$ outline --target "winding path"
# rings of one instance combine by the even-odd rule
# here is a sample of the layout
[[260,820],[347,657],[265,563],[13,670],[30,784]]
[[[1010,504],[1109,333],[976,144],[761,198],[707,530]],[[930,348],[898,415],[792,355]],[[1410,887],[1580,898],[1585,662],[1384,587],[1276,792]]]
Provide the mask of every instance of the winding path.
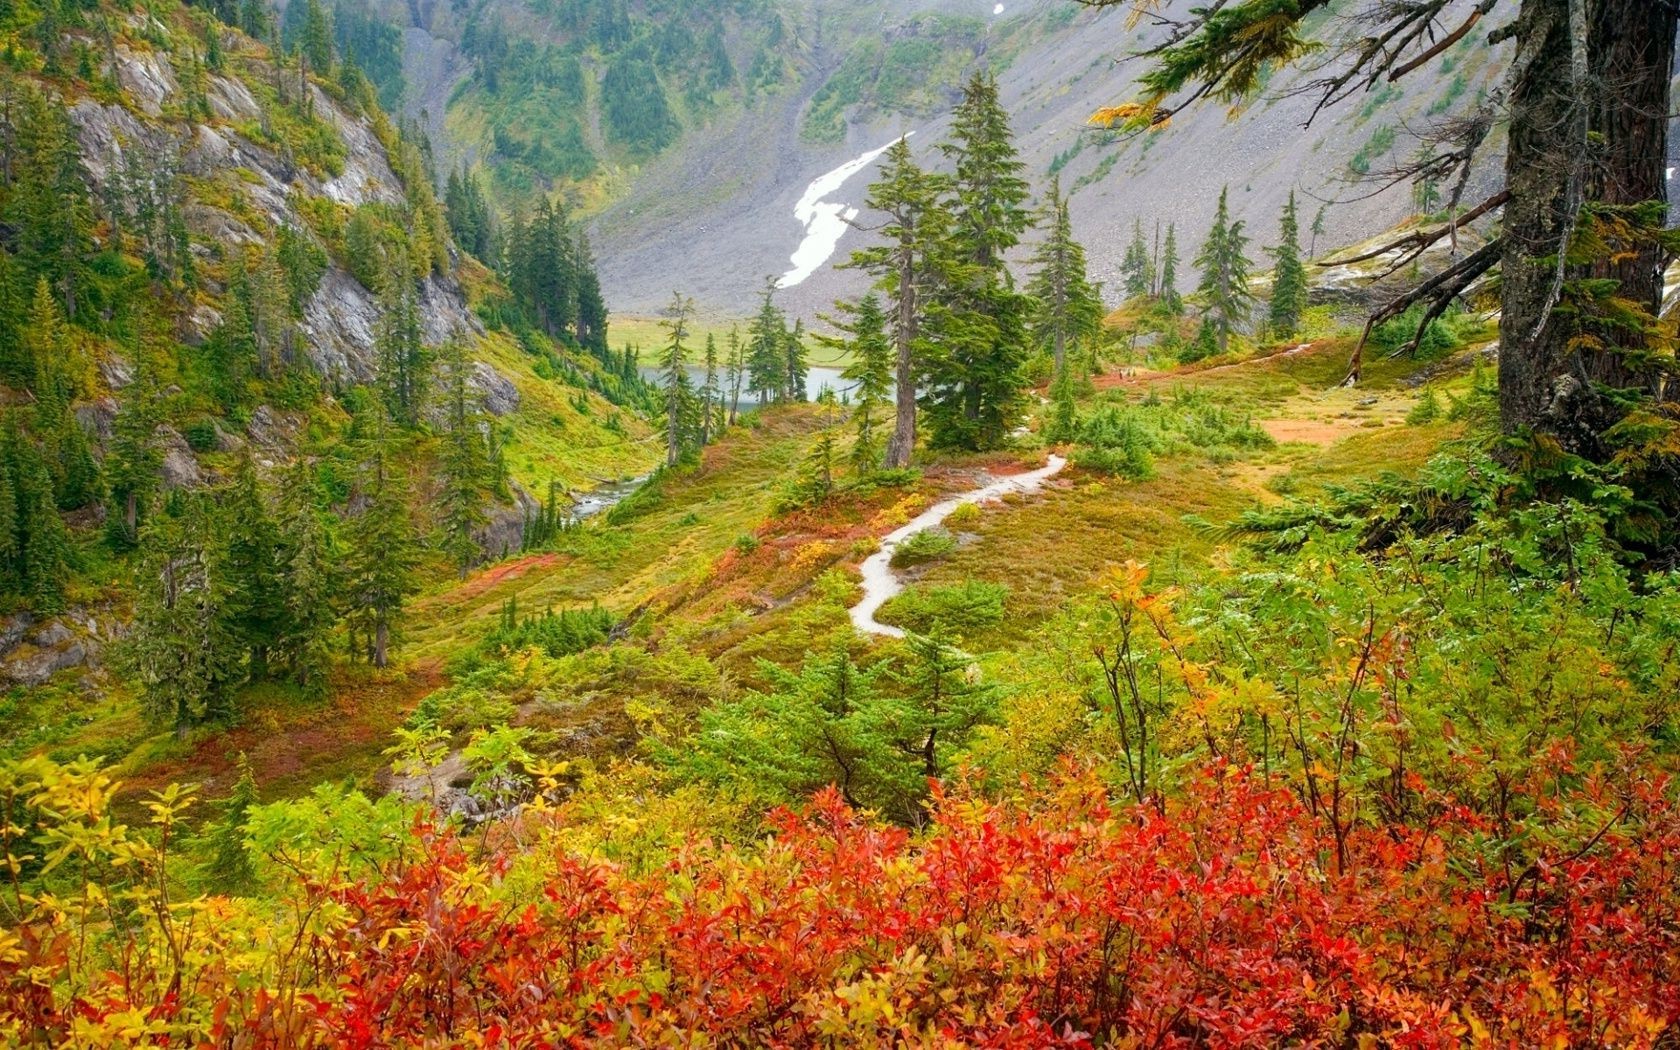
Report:
[[883,538],[880,550],[862,562],[863,598],[848,611],[854,626],[862,632],[889,637],[904,637],[904,630],[876,621],[875,616],[883,604],[903,590],[904,584],[890,564],[895,549],[909,536],[940,524],[959,506],[969,503],[977,503],[1011,494],[1026,494],[1038,491],[1044,482],[1067,466],[1064,456],[1050,455],[1047,466],[1034,471],[1006,477],[934,504],[911,521]]

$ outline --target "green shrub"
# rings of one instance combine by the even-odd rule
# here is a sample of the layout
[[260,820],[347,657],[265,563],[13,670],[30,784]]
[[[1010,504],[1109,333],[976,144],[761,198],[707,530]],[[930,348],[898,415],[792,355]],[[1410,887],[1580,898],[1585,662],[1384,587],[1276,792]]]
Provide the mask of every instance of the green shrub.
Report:
[[954,529],[964,529],[975,524],[980,520],[982,513],[978,505],[970,502],[961,504],[950,513],[946,519],[947,526]]
[[939,626],[963,634],[995,627],[1002,622],[1008,588],[1001,584],[968,579],[961,584],[929,587],[912,586],[886,603],[881,610],[879,620],[925,635]]
[[1073,460],[1076,466],[1118,475],[1135,480],[1146,479],[1154,475],[1152,455],[1154,440],[1131,410],[1108,405],[1089,416],[1080,426],[1078,444],[1073,453]]
[[188,445],[193,451],[201,453],[213,451],[217,447],[218,439],[218,431],[214,421],[207,418],[200,418],[187,423],[183,429],[183,435]]
[[912,534],[897,545],[891,557],[890,564],[895,567],[904,567],[939,560],[954,552],[957,546],[956,538],[951,532],[939,527],[935,527]]

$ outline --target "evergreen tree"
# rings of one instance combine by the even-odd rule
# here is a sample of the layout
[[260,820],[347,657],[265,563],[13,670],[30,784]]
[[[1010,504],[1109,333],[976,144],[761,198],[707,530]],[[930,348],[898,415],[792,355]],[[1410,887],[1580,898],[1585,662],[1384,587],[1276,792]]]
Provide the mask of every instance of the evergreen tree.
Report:
[[1313,258],[1317,258],[1316,246],[1318,238],[1323,235],[1326,229],[1326,223],[1328,203],[1322,204],[1315,214],[1310,232],[1311,238],[1308,255]]
[[1074,394],[1074,385],[1069,365],[1065,363],[1058,368],[1052,381],[1050,392],[1052,404],[1051,412],[1045,426],[1044,435],[1046,441],[1054,443],[1066,443],[1075,440],[1078,430],[1078,417]]
[[1183,312],[1183,301],[1176,284],[1179,261],[1175,225],[1169,223],[1162,256],[1159,301],[1171,316],[1180,316]]
[[793,328],[786,333],[784,344],[784,378],[781,399],[792,402],[804,402],[807,398],[807,371],[804,324],[802,319],[796,319]]
[[1152,293],[1154,281],[1152,261],[1144,237],[1140,219],[1134,219],[1134,236],[1123,257],[1122,272],[1126,294],[1129,299],[1140,298]]
[[313,72],[323,77],[330,76],[333,69],[334,47],[333,33],[330,15],[319,0],[306,0],[303,25],[298,40],[299,51]]
[[41,452],[19,426],[15,415],[7,414],[0,459],[4,464],[4,485],[0,495],[0,524],[11,526],[0,540],[0,553],[7,558],[3,576],[9,590],[21,595],[34,610],[46,613],[59,611],[63,606],[71,553],[69,534],[58,511],[51,478]]
[[142,529],[132,625],[121,654],[139,688],[142,709],[154,720],[183,735],[194,725],[228,717],[232,712],[232,691],[240,676],[239,644],[228,622],[228,590],[221,576],[221,538],[204,496],[180,494],[170,511],[149,516]]
[[805,506],[817,505],[826,501],[833,492],[835,463],[835,437],[832,427],[826,427],[820,434],[802,463],[798,485],[800,501]]
[[993,76],[977,72],[969,81],[954,115],[951,140],[943,148],[956,165],[948,205],[951,216],[950,264],[940,290],[923,365],[925,406],[932,441],[936,446],[981,449],[1000,445],[1020,416],[1025,404],[1022,370],[1026,355],[1027,298],[1015,291],[1003,255],[1017,244],[1031,220],[1025,206],[1029,193]]
[[360,484],[361,511],[350,519],[346,528],[345,593],[353,641],[359,642],[373,667],[387,667],[393,634],[406,601],[419,589],[415,578],[417,538],[409,510],[407,485],[396,458],[396,441],[391,422],[382,407],[374,407],[370,433],[365,442]]
[[694,396],[686,365],[686,343],[689,333],[688,326],[693,307],[692,301],[675,292],[661,325],[667,332],[667,341],[661,353],[660,367],[663,390],[667,448],[666,466],[675,466],[689,446],[690,423]]
[[901,751],[919,759],[921,776],[935,780],[945,773],[951,756],[962,749],[975,728],[994,719],[997,693],[994,687],[976,683],[969,673],[973,658],[956,647],[949,636],[937,630],[927,635],[911,635],[906,639],[910,655],[910,667],[891,673],[905,692],[886,702],[877,722]]
[[1274,337],[1289,339],[1295,336],[1308,299],[1308,283],[1306,270],[1300,254],[1298,221],[1295,196],[1292,190],[1281,219],[1280,242],[1271,252],[1275,261],[1273,290],[1271,298],[1269,324]]
[[887,322],[879,298],[871,293],[855,304],[839,303],[839,309],[851,318],[833,322],[847,337],[825,339],[825,343],[850,355],[850,363],[842,374],[843,378],[852,382],[854,441],[851,452],[852,468],[860,474],[870,473],[880,465],[883,448],[880,432],[892,382],[893,349],[886,330]]
[[163,456],[155,436],[160,420],[161,392],[157,384],[153,359],[159,334],[154,326],[145,333],[132,357],[133,379],[124,392],[114,424],[112,445],[106,459],[106,470],[113,510],[106,518],[106,538],[119,549],[131,549],[139,543],[141,525],[147,506],[157,486]]
[[291,680],[312,696],[323,696],[331,663],[331,631],[338,621],[341,552],[323,516],[314,465],[300,459],[283,478],[281,496],[282,522],[281,544],[286,632],[276,648]]
[[949,182],[942,176],[927,173],[915,162],[906,137],[889,147],[881,177],[870,186],[867,206],[888,216],[880,232],[886,244],[854,252],[848,265],[865,270],[876,278],[875,286],[886,295],[894,357],[895,408],[893,429],[887,445],[885,466],[896,469],[908,466],[916,444],[919,360],[926,348],[922,330],[927,317],[928,302],[943,280],[948,244],[949,217],[939,200]]
[[728,424],[732,426],[737,423],[740,397],[748,373],[745,344],[741,340],[738,326],[732,326],[727,341],[726,372],[729,394]]
[[405,266],[401,265],[382,298],[376,347],[379,389],[387,411],[393,420],[406,428],[417,427],[422,417],[432,355],[424,344],[414,283]]
[[767,279],[760,311],[749,326],[747,348],[749,386],[761,404],[782,399],[787,385],[788,368],[787,355],[788,333],[785,316],[774,303],[775,281]]
[[483,435],[482,414],[468,382],[470,370],[462,343],[452,339],[445,347],[443,357],[445,390],[448,401],[444,436],[442,509],[444,533],[444,547],[463,579],[480,553],[475,535],[488,519],[485,513],[485,483],[489,470],[488,453]]
[[241,456],[231,487],[222,496],[223,506],[219,524],[224,541],[219,567],[224,593],[224,619],[231,636],[248,656],[248,674],[257,681],[268,677],[270,649],[287,631],[280,535],[250,454]]
[[1039,223],[1048,234],[1033,258],[1034,271],[1026,291],[1033,297],[1032,329],[1039,346],[1051,353],[1057,374],[1065,367],[1069,345],[1076,346],[1096,338],[1101,328],[1102,305],[1096,290],[1088,280],[1084,248],[1074,239],[1067,201],[1061,196],[1059,177],[1055,177]]
[[10,98],[9,126],[0,130],[10,132],[5,153],[8,185],[0,209],[0,221],[9,229],[8,248],[14,253],[25,289],[44,278],[56,295],[65,317],[77,321],[82,305],[84,288],[89,284],[88,260],[92,254],[93,206],[76,130],[63,106],[31,87]]
[[1245,254],[1247,240],[1241,221],[1231,221],[1228,209],[1228,188],[1221,192],[1213,226],[1195,262],[1201,274],[1198,290],[1207,318],[1211,323],[1218,354],[1228,352],[1230,336],[1244,323],[1253,304],[1253,296],[1248,287],[1249,261]]
[[604,360],[608,352],[608,313],[603,297],[592,251],[587,236],[579,230],[574,243],[574,257],[573,270],[576,283],[576,305],[575,334],[578,344]]
[[257,886],[257,878],[246,842],[246,825],[252,809],[259,803],[259,797],[251,765],[245,753],[241,752],[238,757],[239,776],[229,797],[219,803],[220,815],[207,829],[203,837],[207,857],[202,874],[206,886],[214,892],[227,895],[239,895],[253,892]]
[[700,441],[702,445],[709,444],[721,430],[723,425],[722,415],[723,410],[719,372],[719,359],[717,343],[713,334],[708,332],[705,347],[705,378],[701,391],[701,426]]

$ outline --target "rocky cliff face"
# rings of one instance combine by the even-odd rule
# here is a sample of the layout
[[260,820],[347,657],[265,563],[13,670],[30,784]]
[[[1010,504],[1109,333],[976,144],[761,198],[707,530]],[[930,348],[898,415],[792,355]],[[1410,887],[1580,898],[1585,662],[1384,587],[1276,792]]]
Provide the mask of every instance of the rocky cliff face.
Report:
[[[255,227],[309,229],[303,208],[316,199],[352,208],[368,204],[401,205],[406,197],[387,152],[366,116],[353,112],[313,84],[309,86],[311,106],[342,141],[343,166],[331,175],[313,170],[274,147],[254,141],[247,129],[260,128],[269,116],[250,88],[236,76],[208,74],[205,92],[212,116],[191,121],[180,116],[183,92],[169,54],[118,47],[115,54],[122,101],[107,104],[88,97],[72,105],[85,165],[97,193],[104,194],[137,162],[142,168],[161,159],[177,169],[189,194],[182,210],[199,257],[215,256],[230,246],[267,244],[272,234]],[[373,379],[377,297],[333,258],[315,293],[303,307],[300,343],[321,375],[355,383]],[[425,281],[419,304],[426,338],[437,343],[454,336],[482,334],[482,326],[467,308],[465,293],[453,278],[432,276]],[[188,338],[202,339],[222,319],[213,293],[188,317]],[[260,60],[245,59],[248,75],[272,75]]]

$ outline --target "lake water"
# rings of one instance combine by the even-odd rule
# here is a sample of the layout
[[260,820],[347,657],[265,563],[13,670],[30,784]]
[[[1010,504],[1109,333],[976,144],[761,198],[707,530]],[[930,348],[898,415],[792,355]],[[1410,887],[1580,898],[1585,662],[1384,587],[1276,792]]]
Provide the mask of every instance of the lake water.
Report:
[[[848,395],[848,400],[856,385],[854,381],[843,379],[840,368],[831,366],[812,366],[807,371],[806,391],[808,400],[815,401],[825,386],[834,390],[837,396]],[[698,390],[705,382],[705,367],[698,365],[688,365],[687,369],[691,383]],[[657,385],[661,382],[659,369],[644,364],[639,370],[644,379]],[[760,403],[749,391],[743,389],[740,403],[742,408],[759,407]],[[728,378],[720,372],[720,385]],[[729,392],[726,388],[723,394],[727,400]]]

